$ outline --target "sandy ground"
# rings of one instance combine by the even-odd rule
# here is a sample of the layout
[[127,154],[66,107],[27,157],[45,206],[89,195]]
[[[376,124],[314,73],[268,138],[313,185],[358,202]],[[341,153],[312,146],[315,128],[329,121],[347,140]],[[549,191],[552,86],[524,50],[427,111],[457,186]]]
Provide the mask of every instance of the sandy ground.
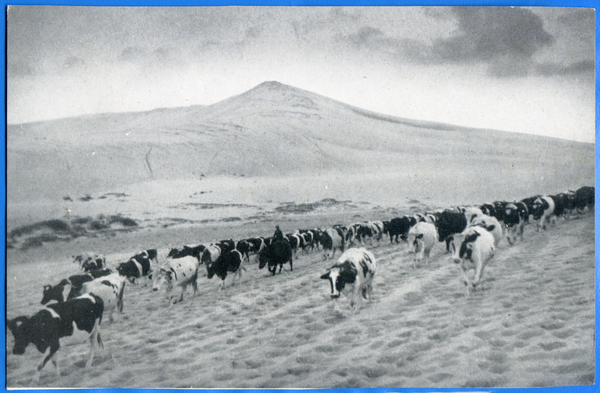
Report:
[[[154,388],[310,388],[427,387],[525,387],[594,384],[594,216],[589,214],[563,222],[545,231],[535,232],[533,224],[526,227],[524,241],[511,247],[502,242],[484,274],[483,290],[466,297],[460,271],[437,242],[430,263],[413,269],[406,245],[390,245],[386,238],[370,247],[378,260],[372,303],[363,303],[358,313],[351,314],[348,299],[330,300],[328,282],[318,279],[332,263],[316,251],[295,256],[293,272],[288,269],[272,278],[253,261],[246,263],[242,282],[233,286],[228,276],[227,290],[217,291],[218,279],[208,280],[202,267],[198,295],[192,299],[189,288],[184,301],[169,308],[163,292],[153,292],[150,286],[126,285],[123,320],[110,324],[106,318],[101,325],[105,349],[98,353],[91,368],[84,368],[88,344],[65,346],[60,351],[62,377],[58,380],[50,363],[41,374],[40,387]],[[75,243],[49,245],[23,253],[10,250],[7,271],[7,318],[39,310],[43,284],[53,284],[78,271],[68,257],[74,249],[103,250],[112,267],[148,243],[166,244],[179,239],[182,245],[200,234],[193,225],[147,227],[106,237],[76,239]],[[348,223],[375,215],[393,217],[391,211],[368,208],[336,214],[278,216],[272,219],[207,224],[204,237],[224,238],[271,234],[276,220],[286,231],[337,222]],[[30,387],[41,354],[31,345],[24,356],[7,356],[7,387]],[[7,348],[9,353],[14,339],[8,333]]]

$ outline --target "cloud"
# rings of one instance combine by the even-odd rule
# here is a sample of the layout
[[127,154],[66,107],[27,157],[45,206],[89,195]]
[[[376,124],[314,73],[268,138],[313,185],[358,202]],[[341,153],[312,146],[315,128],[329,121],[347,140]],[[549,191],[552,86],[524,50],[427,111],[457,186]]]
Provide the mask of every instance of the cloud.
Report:
[[494,66],[501,66],[507,57],[524,64],[540,49],[553,43],[554,39],[544,28],[541,18],[528,9],[507,7],[456,7],[452,10],[458,22],[458,32],[451,38],[438,40],[433,49],[433,55],[442,61],[455,62],[490,62]]
[[595,69],[595,62],[592,60],[585,60],[571,64],[567,65],[559,63],[546,63],[538,64],[535,68],[535,72],[539,75],[545,76],[560,75],[578,75],[584,73],[593,73]]

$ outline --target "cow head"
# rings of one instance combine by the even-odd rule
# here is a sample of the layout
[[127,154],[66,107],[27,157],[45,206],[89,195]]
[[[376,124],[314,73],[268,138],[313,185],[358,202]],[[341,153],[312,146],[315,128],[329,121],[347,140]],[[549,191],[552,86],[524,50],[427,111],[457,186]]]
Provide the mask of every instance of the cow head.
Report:
[[158,291],[166,282],[167,286],[167,290],[170,290],[172,286],[173,272],[172,270],[166,270],[161,267],[158,271],[153,273],[153,288],[152,286],[153,291]]
[[267,254],[267,249],[263,249],[258,255],[259,267],[259,269],[262,269],[268,264],[269,258]]
[[13,335],[15,341],[12,353],[18,355],[24,354],[26,348],[30,342],[31,334],[29,327],[29,318],[25,316],[21,316],[11,320],[7,320],[7,326]]
[[470,260],[472,252],[473,244],[477,239],[480,235],[480,233],[474,230],[470,230],[453,236],[452,248],[453,256],[453,261],[456,263],[460,263],[463,259]]
[[329,280],[331,289],[331,297],[336,298],[340,297],[340,294],[344,291],[346,284],[355,284],[357,272],[356,269],[352,264],[348,262],[343,262],[345,263],[333,265],[327,272],[319,278]]
[[72,286],[69,281],[65,279],[60,282],[57,286],[44,285],[43,290],[43,297],[40,304],[45,305],[51,300],[55,300],[60,303],[67,300],[72,288]]
[[207,278],[210,279],[214,276],[216,272],[214,266],[214,262],[211,261],[206,263],[207,274]]

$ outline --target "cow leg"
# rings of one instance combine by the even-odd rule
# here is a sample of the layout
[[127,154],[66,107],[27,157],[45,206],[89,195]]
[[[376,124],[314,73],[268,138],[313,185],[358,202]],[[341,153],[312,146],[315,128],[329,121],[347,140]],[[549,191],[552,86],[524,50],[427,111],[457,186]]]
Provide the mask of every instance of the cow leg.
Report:
[[59,345],[59,341],[57,337],[56,341],[51,344],[46,350],[42,356],[42,359],[39,364],[38,364],[36,373],[34,377],[34,383],[37,384],[39,383],[39,379],[40,377],[41,371],[45,365],[50,359],[58,350],[60,346]]
[[290,266],[290,271],[293,271],[293,259],[291,259],[289,260]]
[[86,368],[91,366],[93,361],[94,356],[96,347],[96,342],[100,343],[101,341],[99,337],[100,333],[99,325],[100,323],[100,318],[96,319],[96,320],[90,336],[89,338],[90,342],[90,351],[89,355],[88,360],[86,363]]
[[193,293],[192,298],[195,298],[197,291],[197,277],[193,279],[191,284],[193,289]]

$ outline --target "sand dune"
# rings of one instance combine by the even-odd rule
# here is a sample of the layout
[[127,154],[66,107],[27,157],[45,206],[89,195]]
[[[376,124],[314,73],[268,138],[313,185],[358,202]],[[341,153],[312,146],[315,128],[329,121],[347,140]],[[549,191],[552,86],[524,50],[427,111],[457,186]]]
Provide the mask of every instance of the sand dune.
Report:
[[[351,315],[347,298],[334,302],[328,296],[328,284],[318,278],[332,262],[323,260],[319,252],[296,256],[293,270],[272,277],[253,262],[247,264],[241,284],[217,292],[217,281],[199,277],[200,291],[194,300],[189,289],[183,302],[169,307],[163,293],[153,293],[149,287],[127,285],[125,293],[125,311],[121,323],[101,324],[105,347],[89,370],[84,368],[86,344],[61,349],[62,378],[58,380],[49,364],[39,383],[46,387],[295,388],[412,387],[524,387],[593,384],[594,378],[594,217],[590,215],[562,222],[546,231],[534,232],[531,225],[526,227],[525,241],[513,247],[501,244],[484,275],[483,289],[467,297],[458,268],[443,251],[441,243],[436,244],[431,262],[413,269],[406,245],[390,245],[385,239],[370,248],[379,260],[372,303],[363,303],[358,313]],[[39,264],[8,265],[8,318],[22,311],[36,310],[41,296]],[[40,355],[32,346],[24,356],[7,356],[7,383],[9,387],[29,387]],[[51,283],[75,271],[65,257],[47,261],[41,274]],[[126,253],[108,255],[111,264],[126,257]]]

